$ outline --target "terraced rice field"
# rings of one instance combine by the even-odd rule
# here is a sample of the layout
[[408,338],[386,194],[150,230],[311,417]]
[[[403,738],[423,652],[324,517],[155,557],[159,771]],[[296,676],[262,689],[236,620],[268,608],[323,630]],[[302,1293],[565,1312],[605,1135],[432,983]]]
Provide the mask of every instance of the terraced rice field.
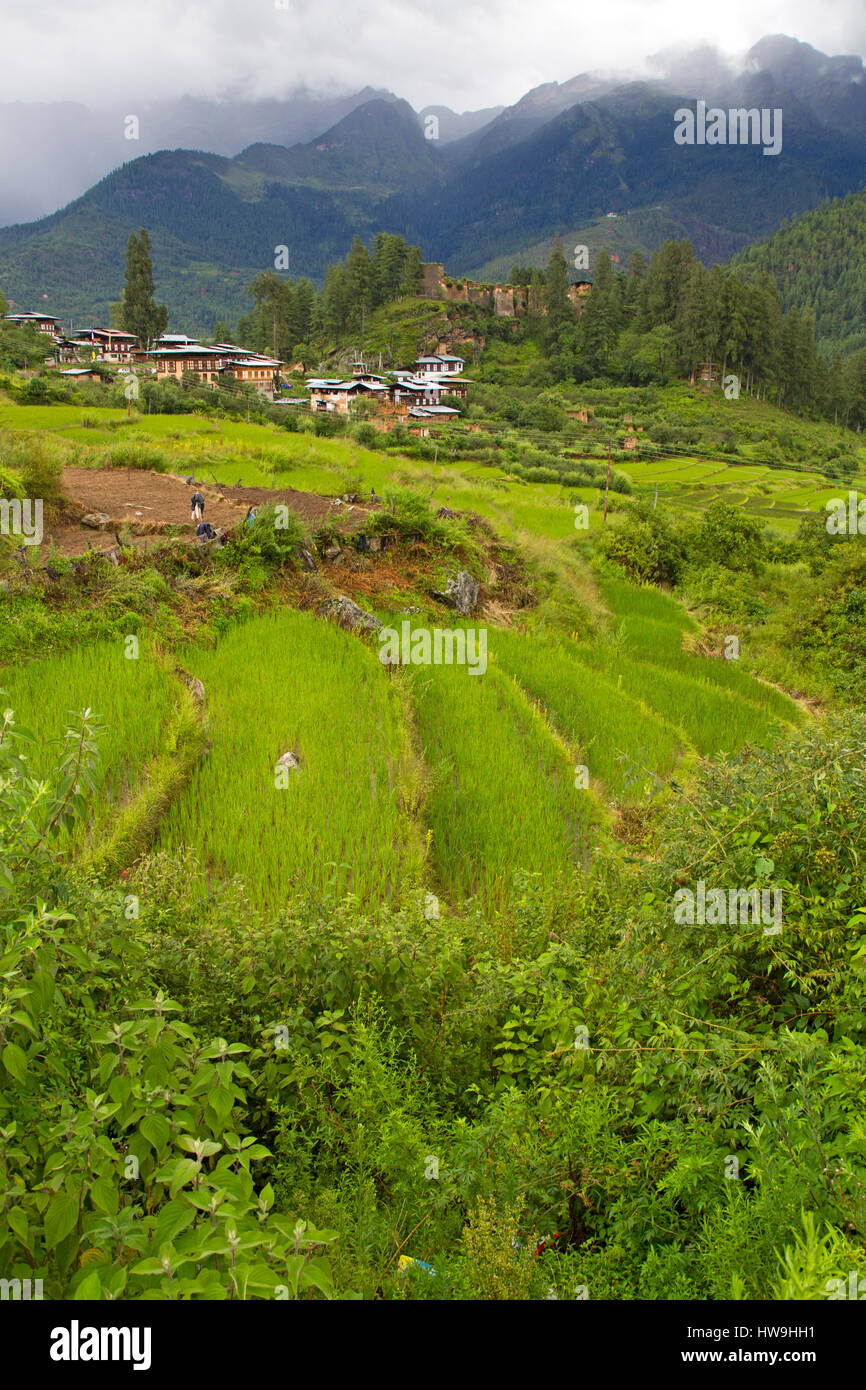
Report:
[[426,810],[432,837],[432,859],[438,885],[453,896],[478,896],[495,907],[507,898],[515,869],[555,874],[584,863],[592,843],[593,802],[587,791],[574,788],[574,772],[568,752],[501,669],[489,665],[485,675],[472,676],[466,667],[430,667],[413,672],[412,693],[424,761],[433,779]]
[[[184,657],[185,667],[205,683],[211,749],[182,798],[173,805],[161,831],[164,848],[193,847],[212,881],[243,874],[251,898],[272,911],[287,905],[296,895],[320,895],[331,887],[340,895],[351,892],[365,902],[391,898],[419,881],[422,861],[419,832],[412,819],[413,777],[411,751],[398,684],[390,682],[374,651],[337,627],[301,612],[283,610],[233,629],[214,650],[190,650]],[[296,754],[300,769],[280,772],[277,761],[288,752]]]
[[516,680],[526,692],[544,708],[548,718],[571,747],[575,764],[587,766],[591,779],[602,783],[605,795],[627,802],[641,801],[646,776],[669,777],[688,748],[679,731],[642,702],[640,696],[623,689],[615,676],[611,680],[577,659],[575,644],[566,640],[555,643],[540,636],[498,631],[491,644],[496,662]]
[[124,640],[101,643],[0,672],[0,688],[5,692],[4,705],[13,709],[17,726],[31,733],[34,740],[30,756],[34,775],[43,776],[65,751],[65,728],[80,726],[79,712],[90,709],[90,723],[101,730],[98,738],[101,760],[93,776],[97,794],[92,799],[93,814],[79,838],[104,824],[118,804],[126,800],[142,781],[149,761],[156,756],[177,700],[177,685],[171,673],[156,660],[147,642],[141,641],[138,659],[127,658]]

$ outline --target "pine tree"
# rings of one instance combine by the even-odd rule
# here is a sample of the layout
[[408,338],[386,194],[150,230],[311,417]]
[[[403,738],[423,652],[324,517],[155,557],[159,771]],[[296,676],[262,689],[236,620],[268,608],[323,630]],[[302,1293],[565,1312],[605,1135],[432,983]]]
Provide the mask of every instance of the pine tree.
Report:
[[312,283],[308,278],[302,278],[296,284],[289,316],[290,334],[293,346],[298,343],[306,343],[310,337],[313,324],[314,303],[315,295]]
[[619,326],[620,312],[619,288],[612,271],[609,253],[603,249],[600,254],[594,276],[591,294],[584,308],[581,319],[582,339],[582,357],[585,370],[589,377],[600,375],[606,370],[610,353],[615,343]]
[[290,318],[294,293],[293,281],[282,279],[273,269],[259,273],[249,290],[261,312],[263,321],[268,324],[267,349],[276,357],[285,361],[291,350],[291,339]]
[[143,346],[158,338],[165,330],[169,321],[169,315],[165,306],[157,306],[155,302],[150,240],[147,231],[141,228],[138,236],[131,232],[127,246],[124,289],[122,300],[122,328],[135,334]]
[[363,329],[366,316],[372,306],[373,292],[373,276],[371,258],[357,233],[345,261],[345,277],[349,311],[352,323],[358,325]]
[[321,320],[324,331],[330,337],[337,337],[346,328],[348,312],[348,297],[345,265],[342,263],[328,267],[324,287],[321,297]]
[[544,302],[547,318],[546,327],[549,340],[553,339],[560,328],[572,318],[574,312],[568,296],[567,264],[562,249],[561,243],[557,240],[551,253],[545,279]]
[[423,289],[424,275],[423,263],[420,250],[417,246],[412,245],[408,249],[403,277],[403,286],[406,293],[410,295],[419,295]]
[[623,309],[626,317],[633,319],[639,319],[645,297],[647,266],[643,256],[637,250],[633,255],[629,264],[629,269],[623,304]]

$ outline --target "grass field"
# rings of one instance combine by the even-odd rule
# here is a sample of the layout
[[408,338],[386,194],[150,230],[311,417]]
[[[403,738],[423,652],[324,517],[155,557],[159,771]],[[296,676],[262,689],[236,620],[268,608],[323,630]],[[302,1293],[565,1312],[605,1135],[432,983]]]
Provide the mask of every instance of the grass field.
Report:
[[605,796],[632,803],[643,799],[646,774],[663,778],[671,775],[688,748],[680,733],[630,691],[578,660],[574,644],[566,640],[555,643],[539,635],[497,631],[493,647],[495,659],[545,711],[573,751],[576,764],[587,766],[591,779],[602,783]]
[[588,791],[577,789],[569,753],[503,672],[491,666],[483,676],[471,676],[466,668],[431,667],[414,673],[412,691],[423,756],[432,780],[427,809],[436,879],[443,891],[456,897],[477,895],[496,908],[507,900],[514,872],[521,869],[553,876],[585,863],[592,841],[593,802]]
[[[389,681],[374,652],[333,625],[301,612],[281,610],[232,630],[215,650],[193,649],[184,654],[185,667],[203,681],[207,697],[211,749],[184,796],[174,804],[161,833],[164,848],[194,847],[213,881],[243,873],[252,899],[274,911],[298,895],[322,893],[330,884],[365,901],[387,899],[420,880],[422,857],[412,806],[419,790],[414,779],[412,756],[398,688]],[[301,769],[281,774],[277,761],[288,751],[297,755]]]
[[[398,481],[431,488],[436,503],[477,511],[512,538],[537,535],[561,541],[574,534],[571,504],[579,498],[590,506],[590,531],[602,521],[602,491],[595,488],[567,489],[560,484],[524,482],[497,469],[469,462],[432,464],[362,447],[351,438],[325,438],[242,421],[215,421],[199,416],[127,415],[120,409],[53,405],[49,406],[0,406],[0,425],[23,430],[46,430],[85,451],[87,457],[76,461],[100,464],[122,447],[152,446],[170,471],[220,483],[286,487],[328,493],[374,487],[377,492]],[[763,520],[782,535],[793,535],[802,516],[846,492],[847,485],[829,483],[820,473],[750,464],[663,456],[655,459],[629,458],[616,466],[631,479],[637,495],[657,496],[669,506],[699,513],[719,497]],[[850,485],[866,487],[866,473]]]
[[[617,806],[651,802],[672,778],[686,779],[699,758],[771,741],[801,717],[798,707],[739,663],[693,655],[683,645],[699,630],[680,603],[665,593],[591,571],[575,544],[573,502],[586,500],[594,527],[601,524],[600,492],[524,481],[471,462],[434,464],[269,426],[164,415],[127,420],[124,413],[56,406],[0,410],[0,424],[48,427],[93,463],[121,447],[154,449],[173,472],[251,485],[292,487],[322,493],[406,485],[422,490],[433,504],[478,513],[534,561],[550,599],[518,627],[487,625],[489,665],[483,677],[460,667],[428,667],[390,674],[378,661],[376,648],[307,613],[282,609],[229,630],[216,646],[182,651],[182,664],[205,683],[211,748],[158,826],[160,845],[174,852],[191,846],[205,869],[202,890],[241,874],[251,900],[275,912],[298,894],[353,893],[365,903],[397,899],[404,889],[425,883],[454,901],[475,895],[494,908],[507,904],[515,870],[561,875],[583,865]],[[154,757],[177,693],[174,680],[143,647],[139,662],[125,661],[121,646],[95,648],[7,672],[2,679],[22,722],[40,730],[33,765],[48,754],[48,739],[60,734],[67,710],[90,705],[104,725],[106,812],[131,796]],[[761,497],[761,506],[823,498],[815,477],[787,470],[728,468],[681,459],[634,465],[635,476],[700,508],[712,494],[751,500],[754,487],[781,489]],[[291,750],[301,768],[278,775],[277,760]],[[591,785],[583,787],[577,773],[586,766]]]
[[149,762],[156,755],[167,723],[176,705],[177,687],[172,675],[156,660],[146,642],[141,640],[138,659],[126,658],[124,642],[102,643],[17,667],[0,670],[0,684],[15,715],[16,723],[33,735],[32,764],[34,775],[43,776],[64,751],[64,729],[80,725],[79,712],[91,710],[90,723],[102,730],[98,740],[102,760],[95,776],[97,795],[91,799],[91,814],[86,825],[90,834],[102,826],[118,804],[124,802],[140,783]]

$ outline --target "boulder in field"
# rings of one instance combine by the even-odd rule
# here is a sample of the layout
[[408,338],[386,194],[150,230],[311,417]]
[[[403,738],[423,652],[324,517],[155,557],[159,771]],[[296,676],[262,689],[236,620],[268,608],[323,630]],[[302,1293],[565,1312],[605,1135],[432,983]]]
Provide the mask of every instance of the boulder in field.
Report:
[[324,615],[335,619],[341,626],[347,630],[363,629],[373,631],[379,631],[382,626],[382,622],[372,615],[366,612],[345,595],[338,595],[335,599],[329,602],[324,610]]
[[471,614],[477,604],[480,584],[465,570],[459,570],[455,576],[448,579],[444,593],[434,593],[435,597],[463,616]]
[[178,668],[178,674],[187,686],[190,691],[195,702],[200,705],[204,704],[205,700],[205,688],[201,680],[195,677],[181,668]]
[[309,549],[305,548],[301,548],[298,553],[300,562],[302,569],[308,572],[315,572],[317,568],[314,558]]
[[81,518],[81,525],[89,528],[98,530],[103,529],[110,523],[111,519],[108,514],[101,512],[93,512],[84,514]]

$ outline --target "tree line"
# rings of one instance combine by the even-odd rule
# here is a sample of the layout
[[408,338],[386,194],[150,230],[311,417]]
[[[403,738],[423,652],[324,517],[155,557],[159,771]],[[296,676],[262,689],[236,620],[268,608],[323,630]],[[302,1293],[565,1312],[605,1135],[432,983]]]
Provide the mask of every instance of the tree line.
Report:
[[774,280],[765,272],[749,278],[726,266],[703,267],[689,241],[667,241],[648,261],[635,252],[627,271],[616,271],[607,253],[601,254],[594,272],[591,295],[577,308],[568,297],[568,266],[560,245],[554,247],[546,273],[515,267],[513,273],[529,290],[530,327],[546,351],[558,380],[612,380],[631,385],[663,384],[671,377],[735,382],[729,389],[804,415],[824,417],[860,429],[866,421],[866,351],[828,362],[816,346],[814,313],[792,305],[785,312]]
[[[318,356],[308,346],[311,337],[335,339],[346,333],[356,331],[363,337],[368,316],[381,306],[420,292],[423,282],[423,264],[419,247],[408,245],[402,236],[380,233],[375,237],[372,256],[357,234],[345,259],[328,267],[323,289],[317,292],[308,278],[293,281],[269,269],[257,276],[249,290],[255,302],[251,312],[239,320],[236,335],[241,346],[271,353],[283,360]],[[228,325],[218,324],[216,334],[222,329],[229,335]]]

